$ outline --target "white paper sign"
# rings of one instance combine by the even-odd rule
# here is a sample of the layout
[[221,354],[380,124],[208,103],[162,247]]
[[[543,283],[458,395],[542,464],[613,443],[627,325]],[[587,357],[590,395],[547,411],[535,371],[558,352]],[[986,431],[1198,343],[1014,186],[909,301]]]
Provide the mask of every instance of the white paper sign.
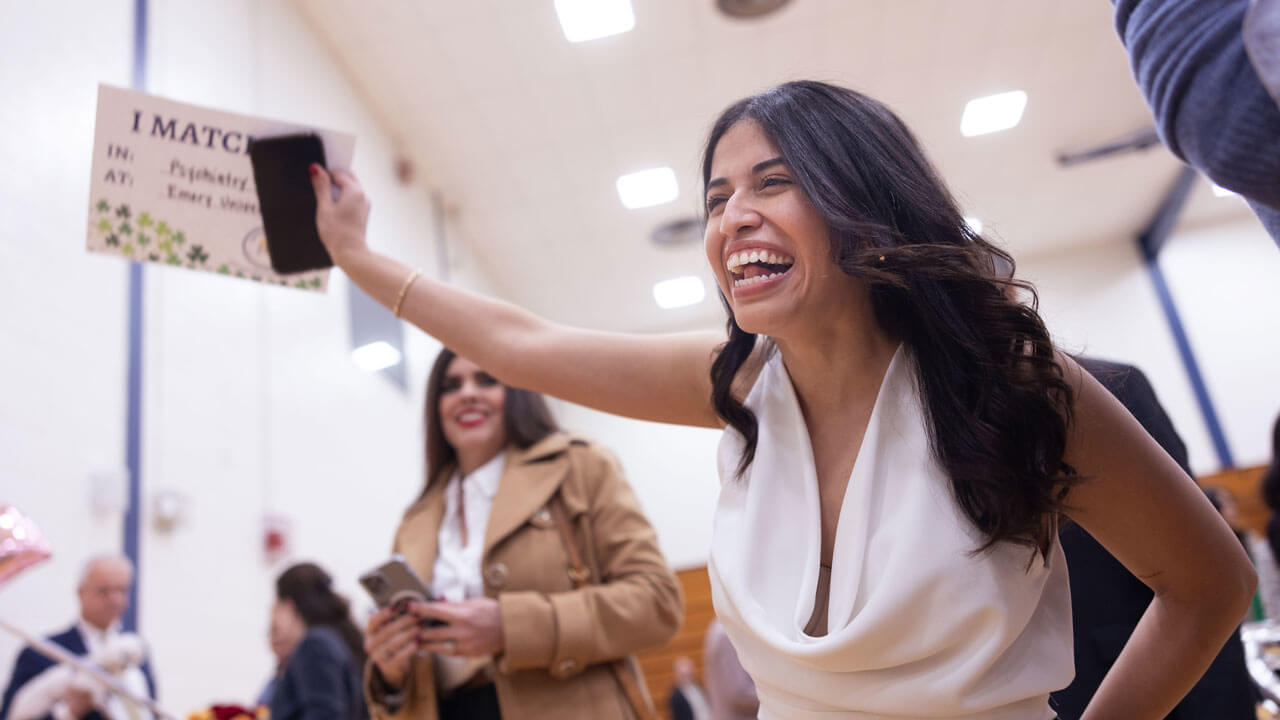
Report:
[[133,91],[99,85],[86,249],[139,261],[164,264],[303,289],[323,291],[327,287],[328,270],[280,275],[271,270],[248,151],[249,139],[310,131],[321,137],[328,167],[349,169],[354,150],[355,136],[338,132],[214,110]]

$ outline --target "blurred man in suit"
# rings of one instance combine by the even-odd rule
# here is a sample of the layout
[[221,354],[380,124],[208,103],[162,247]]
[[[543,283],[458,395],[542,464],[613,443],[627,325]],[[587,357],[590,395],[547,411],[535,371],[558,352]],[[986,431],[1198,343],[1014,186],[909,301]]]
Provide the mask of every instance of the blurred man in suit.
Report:
[[[155,698],[155,686],[143,643],[135,634],[120,632],[119,622],[127,606],[133,579],[133,565],[126,557],[111,555],[97,557],[87,562],[78,587],[80,617],[69,629],[48,639],[73,654],[82,656],[116,676],[125,687],[141,695]],[[91,680],[77,677],[71,668],[58,666],[56,662],[27,646],[19,654],[0,706],[0,720],[106,720],[124,715],[136,720],[149,720],[151,714],[143,708],[121,706],[120,701]]]

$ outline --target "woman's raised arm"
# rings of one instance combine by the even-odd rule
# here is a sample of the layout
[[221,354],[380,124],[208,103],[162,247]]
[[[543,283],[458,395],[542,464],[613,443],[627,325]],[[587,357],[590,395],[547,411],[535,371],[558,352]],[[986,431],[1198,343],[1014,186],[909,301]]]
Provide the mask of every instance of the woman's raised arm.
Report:
[[644,420],[709,427],[723,426],[711,405],[710,365],[724,335],[715,333],[689,333],[651,336],[591,331],[556,324],[511,304],[474,294],[421,275],[405,288],[413,270],[404,264],[369,250],[364,237],[370,205],[355,177],[345,170],[330,171],[340,194],[335,201],[330,190],[330,174],[313,165],[312,177],[317,199],[317,227],[334,262],[371,297],[390,309],[399,302],[400,315],[460,354],[466,356],[507,384],[540,392],[603,411]]

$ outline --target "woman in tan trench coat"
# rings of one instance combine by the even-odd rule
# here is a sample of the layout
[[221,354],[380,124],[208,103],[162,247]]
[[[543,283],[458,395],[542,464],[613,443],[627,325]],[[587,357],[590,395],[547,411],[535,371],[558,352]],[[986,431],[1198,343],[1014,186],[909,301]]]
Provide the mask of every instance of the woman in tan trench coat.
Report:
[[[521,720],[626,719],[637,716],[624,686],[631,683],[649,701],[632,654],[668,641],[684,614],[678,584],[658,549],[655,534],[612,458],[590,443],[559,431],[539,394],[504,386],[473,363],[444,349],[429,375],[426,405],[428,483],[421,497],[405,512],[393,547],[444,601],[414,604],[404,616],[386,608],[373,616],[365,635],[370,659],[366,674],[366,692],[374,719],[452,720],[458,718]],[[566,528],[580,563],[591,571],[591,584],[574,583],[569,571],[575,562],[566,546]],[[426,627],[428,620],[447,624]]]

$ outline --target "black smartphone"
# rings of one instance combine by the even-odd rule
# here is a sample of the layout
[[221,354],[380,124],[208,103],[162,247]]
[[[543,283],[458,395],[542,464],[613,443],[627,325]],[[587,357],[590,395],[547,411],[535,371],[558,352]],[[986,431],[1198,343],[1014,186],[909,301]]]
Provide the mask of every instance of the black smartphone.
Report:
[[[368,592],[380,608],[395,607],[400,614],[407,612],[407,603],[413,600],[431,602],[436,601],[427,586],[405,561],[402,556],[394,554],[389,561],[361,576],[359,582]],[[439,626],[447,623],[434,619],[424,619],[421,624],[425,626]]]
[[316,134],[297,134],[265,138],[256,138],[250,142],[248,151],[252,166],[269,258],[273,270],[281,275],[332,267],[332,259],[320,240],[315,221],[317,206],[308,168],[313,163],[325,167],[325,158],[322,142]]

